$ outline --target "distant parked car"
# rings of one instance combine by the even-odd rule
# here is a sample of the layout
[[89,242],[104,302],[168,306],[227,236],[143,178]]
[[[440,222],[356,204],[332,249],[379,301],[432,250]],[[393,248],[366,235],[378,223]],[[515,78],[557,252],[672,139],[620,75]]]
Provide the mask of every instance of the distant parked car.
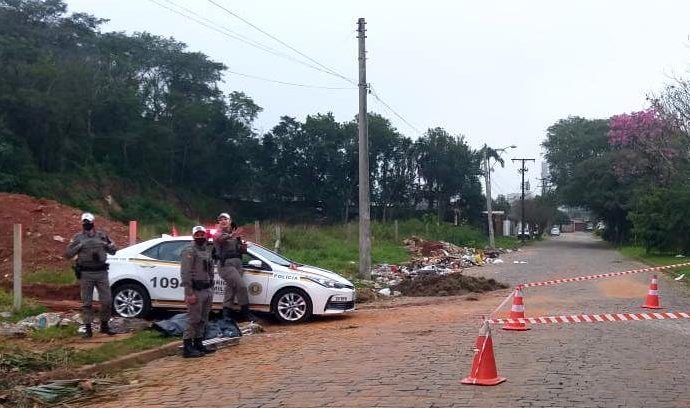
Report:
[[550,233],[551,236],[558,236],[560,235],[560,231],[559,227],[555,226],[551,228]]

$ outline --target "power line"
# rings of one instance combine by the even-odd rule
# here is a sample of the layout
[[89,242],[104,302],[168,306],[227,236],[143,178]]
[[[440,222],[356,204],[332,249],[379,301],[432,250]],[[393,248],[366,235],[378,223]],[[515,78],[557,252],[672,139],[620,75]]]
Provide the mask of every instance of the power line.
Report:
[[224,27],[184,7],[180,6],[169,0],[164,0],[184,10],[187,10],[200,17],[198,18],[193,17],[178,10],[172,8],[155,0],[148,0],[148,1],[183,17],[232,39],[246,44],[275,56],[286,59],[326,74],[333,75],[332,72],[327,71],[318,67],[278,51],[270,47],[250,39]]
[[376,92],[370,84],[369,90],[373,97],[385,107],[396,116],[400,119],[408,126],[415,131],[418,135],[422,134],[417,127],[413,125],[401,115],[397,112],[388,104],[384,101],[380,97]]
[[358,88],[352,87],[333,87],[313,85],[304,84],[288,82],[280,81],[248,74],[241,73],[227,70],[228,73],[240,76],[263,81],[285,85],[296,86],[300,87],[320,89],[339,90],[353,90]]
[[356,86],[357,86],[357,83],[351,79],[346,77],[333,69],[323,64],[292,46],[281,40],[277,37],[269,33],[242,17],[225,7],[212,0],[206,0],[210,3],[255,29],[270,38],[296,53],[312,62],[327,71],[332,75],[340,78]]

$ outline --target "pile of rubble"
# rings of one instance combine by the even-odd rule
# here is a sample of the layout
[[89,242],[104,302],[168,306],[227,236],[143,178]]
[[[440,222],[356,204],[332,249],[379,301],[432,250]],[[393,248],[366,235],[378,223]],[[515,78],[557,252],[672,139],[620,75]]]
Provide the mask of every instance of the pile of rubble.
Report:
[[467,268],[489,264],[499,264],[504,262],[499,258],[500,254],[513,252],[513,250],[500,248],[493,250],[459,246],[443,241],[429,241],[414,236],[403,241],[407,250],[412,254],[412,260],[406,264],[398,265],[381,264],[372,269],[373,288],[380,294],[384,296],[396,296],[402,294],[395,289],[404,281],[421,277],[438,276],[460,273]]

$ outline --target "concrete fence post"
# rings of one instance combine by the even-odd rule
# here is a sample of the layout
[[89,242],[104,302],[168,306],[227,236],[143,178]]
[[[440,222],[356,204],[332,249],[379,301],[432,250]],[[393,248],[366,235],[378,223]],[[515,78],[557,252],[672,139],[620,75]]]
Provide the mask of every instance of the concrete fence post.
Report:
[[13,229],[13,304],[13,308],[16,312],[21,308],[22,302],[22,228],[21,224],[14,224]]
[[131,246],[136,244],[137,234],[137,221],[133,220],[129,222],[129,245]]

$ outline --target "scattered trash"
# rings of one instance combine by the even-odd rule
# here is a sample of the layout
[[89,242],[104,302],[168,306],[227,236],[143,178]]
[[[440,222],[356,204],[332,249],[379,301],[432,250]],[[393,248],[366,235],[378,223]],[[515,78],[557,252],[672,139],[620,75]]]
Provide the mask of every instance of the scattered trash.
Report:
[[405,282],[423,277],[434,276],[443,276],[462,273],[463,269],[488,264],[503,264],[503,260],[499,258],[502,253],[513,252],[513,250],[500,248],[483,250],[469,247],[464,247],[441,241],[425,240],[414,236],[403,241],[407,249],[412,255],[412,260],[406,264],[400,265],[381,264],[374,267],[371,272],[372,278],[371,285],[361,282],[362,286],[373,288],[358,291],[358,299],[370,300],[379,295],[387,297],[401,295],[395,289]]
[[683,279],[685,277],[685,273],[682,274],[677,277],[673,279],[676,281],[679,281]]
[[264,328],[259,324],[255,322],[246,322],[248,323],[243,323],[239,325],[241,332],[243,336],[261,333],[264,332]]
[[86,393],[92,392],[95,386],[113,385],[116,382],[99,379],[73,379],[71,380],[55,380],[45,384],[20,389],[22,394],[27,397],[45,403],[54,403],[60,401],[65,403],[67,399],[71,400],[82,397]]
[[143,319],[133,318],[129,318],[115,317],[109,320],[109,326],[112,331],[119,334],[141,331],[147,329],[151,327],[151,323]]
[[11,323],[0,322],[0,337],[4,336],[13,337],[23,337],[27,335],[28,331],[26,327]]
[[73,320],[64,313],[47,312],[34,316],[28,317],[18,322],[17,325],[33,329],[43,329],[58,326],[65,326],[73,324],[77,324],[77,322]]

